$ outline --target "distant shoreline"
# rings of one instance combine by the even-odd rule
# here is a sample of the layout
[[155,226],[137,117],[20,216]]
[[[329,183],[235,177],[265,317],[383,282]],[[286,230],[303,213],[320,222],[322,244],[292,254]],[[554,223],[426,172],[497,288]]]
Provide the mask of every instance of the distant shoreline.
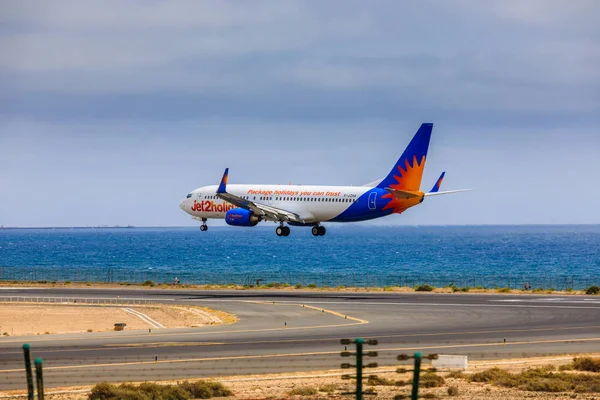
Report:
[[0,230],[17,230],[34,229],[38,230],[43,229],[53,230],[54,229],[70,229],[68,230],[75,229],[126,229],[139,228],[141,227],[129,226],[95,226],[93,227],[89,226],[81,227],[83,226],[63,227],[8,227],[0,226]]

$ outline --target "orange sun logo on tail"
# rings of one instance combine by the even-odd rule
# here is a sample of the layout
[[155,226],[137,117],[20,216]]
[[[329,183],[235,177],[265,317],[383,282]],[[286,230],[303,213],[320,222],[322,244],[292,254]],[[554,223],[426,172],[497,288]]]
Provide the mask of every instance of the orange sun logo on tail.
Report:
[[398,169],[399,175],[394,174],[394,178],[396,182],[389,185],[390,189],[408,192],[413,192],[411,196],[403,197],[390,193],[383,195],[381,198],[390,199],[389,203],[384,206],[383,210],[393,209],[393,213],[401,213],[411,207],[420,203],[423,198],[423,192],[419,191],[425,163],[426,157],[423,155],[420,161],[414,155],[411,163],[408,158],[404,159],[404,168],[400,163],[395,167]]

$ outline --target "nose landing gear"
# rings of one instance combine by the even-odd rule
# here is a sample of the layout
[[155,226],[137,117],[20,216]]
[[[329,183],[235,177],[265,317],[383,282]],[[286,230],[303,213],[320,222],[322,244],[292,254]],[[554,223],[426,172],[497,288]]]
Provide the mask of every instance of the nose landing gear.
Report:
[[314,237],[315,236],[324,236],[326,233],[326,229],[325,227],[320,225],[315,225],[317,226],[313,226],[311,231]]
[[202,218],[202,222],[203,222],[201,226],[200,225],[200,230],[204,232],[205,231],[207,231],[208,227],[206,221],[207,223],[207,219],[206,218]]

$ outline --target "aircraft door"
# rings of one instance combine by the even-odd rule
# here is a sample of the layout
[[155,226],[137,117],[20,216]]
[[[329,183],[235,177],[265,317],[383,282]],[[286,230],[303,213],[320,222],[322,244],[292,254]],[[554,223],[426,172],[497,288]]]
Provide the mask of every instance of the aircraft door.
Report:
[[368,208],[371,210],[376,210],[376,202],[377,192],[372,192],[369,194],[368,201]]

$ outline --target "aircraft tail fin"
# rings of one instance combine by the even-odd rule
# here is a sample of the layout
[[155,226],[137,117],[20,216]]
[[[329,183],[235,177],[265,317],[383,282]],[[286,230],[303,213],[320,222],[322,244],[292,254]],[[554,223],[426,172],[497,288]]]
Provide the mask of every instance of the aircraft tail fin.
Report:
[[389,188],[397,190],[419,191],[432,131],[433,123],[423,123],[403,153],[387,176],[376,187],[385,189]]

